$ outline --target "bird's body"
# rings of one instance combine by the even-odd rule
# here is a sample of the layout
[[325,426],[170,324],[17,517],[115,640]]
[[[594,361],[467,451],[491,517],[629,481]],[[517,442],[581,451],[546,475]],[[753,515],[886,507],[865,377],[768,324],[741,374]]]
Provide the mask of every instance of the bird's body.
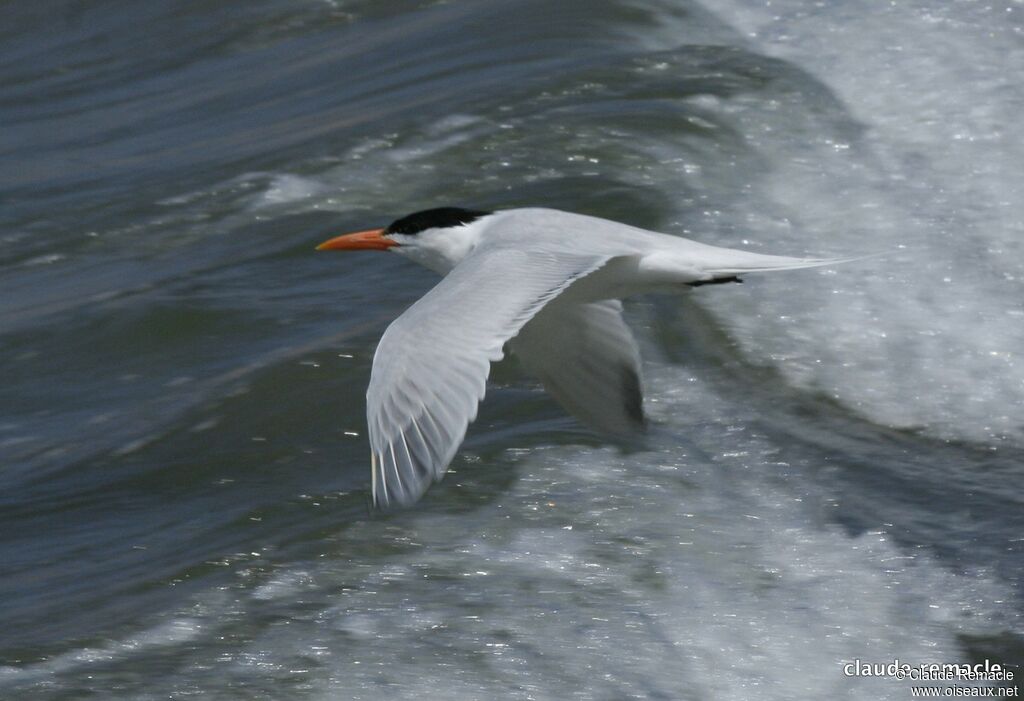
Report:
[[642,293],[682,291],[703,284],[732,281],[744,273],[818,266],[840,261],[774,256],[711,246],[594,217],[547,209],[512,209],[492,213],[448,208],[415,213],[385,228],[330,239],[320,249],[392,249],[446,277],[393,322],[384,333],[376,352],[366,398],[375,502],[382,505],[415,502],[432,482],[442,478],[482,400],[491,362],[501,359],[506,342],[522,363],[571,414],[599,430],[621,434],[643,429],[641,358],[631,333],[622,318],[620,299]]

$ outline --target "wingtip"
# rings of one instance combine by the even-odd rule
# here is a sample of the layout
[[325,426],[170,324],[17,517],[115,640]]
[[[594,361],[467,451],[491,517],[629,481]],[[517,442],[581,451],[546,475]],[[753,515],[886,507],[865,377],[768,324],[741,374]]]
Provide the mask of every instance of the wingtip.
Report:
[[[371,450],[371,487],[372,501],[374,508],[383,508],[379,497],[378,478],[378,463],[376,454]],[[386,500],[386,493],[384,497]]]

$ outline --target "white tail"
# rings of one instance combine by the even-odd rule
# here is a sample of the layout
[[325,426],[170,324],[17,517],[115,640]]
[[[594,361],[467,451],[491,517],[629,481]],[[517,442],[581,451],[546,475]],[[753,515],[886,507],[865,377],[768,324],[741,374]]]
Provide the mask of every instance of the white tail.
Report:
[[802,258],[768,255],[728,249],[717,249],[725,253],[720,260],[713,260],[718,256],[708,256],[702,263],[701,270],[712,278],[750,273],[799,269],[844,264],[885,254],[877,253],[862,256],[839,258]]

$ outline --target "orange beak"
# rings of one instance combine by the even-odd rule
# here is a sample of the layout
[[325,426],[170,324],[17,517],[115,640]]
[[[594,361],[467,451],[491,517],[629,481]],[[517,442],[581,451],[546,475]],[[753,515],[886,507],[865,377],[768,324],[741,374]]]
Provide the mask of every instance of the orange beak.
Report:
[[384,236],[386,229],[381,228],[347,234],[330,239],[318,245],[315,250],[385,250],[398,244],[394,241]]

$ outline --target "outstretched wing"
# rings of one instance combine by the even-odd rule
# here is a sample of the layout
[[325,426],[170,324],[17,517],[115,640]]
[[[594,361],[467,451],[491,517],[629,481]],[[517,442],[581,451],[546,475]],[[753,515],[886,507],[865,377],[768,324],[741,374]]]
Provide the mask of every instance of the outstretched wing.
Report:
[[372,460],[374,502],[378,504],[409,503],[418,499],[432,482],[440,479],[458,448],[484,394],[491,362],[502,358],[502,346],[547,304],[574,282],[603,266],[609,257],[560,253],[528,252],[511,247],[481,246],[387,328],[376,350],[367,397],[367,418]]
[[622,303],[614,299],[580,304],[561,299],[549,304],[524,326],[510,344],[526,370],[540,379],[547,391],[568,411],[584,423],[599,430],[622,435],[643,431],[645,423],[642,402],[641,362],[638,348],[630,330],[622,318]]

